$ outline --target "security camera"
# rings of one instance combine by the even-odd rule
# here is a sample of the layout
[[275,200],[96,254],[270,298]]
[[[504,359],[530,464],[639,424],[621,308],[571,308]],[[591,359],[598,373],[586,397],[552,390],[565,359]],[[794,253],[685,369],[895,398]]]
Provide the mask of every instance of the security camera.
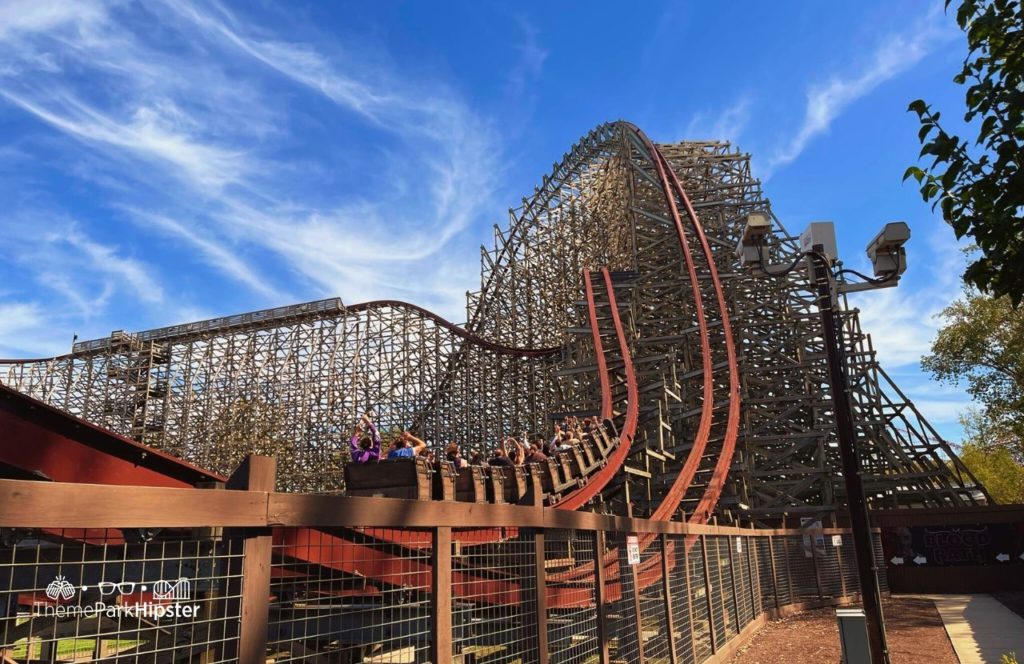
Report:
[[747,215],[745,228],[736,248],[736,256],[744,266],[760,264],[762,258],[762,254],[759,248],[764,242],[764,238],[771,233],[772,227],[771,221],[767,214],[757,212]]
[[911,233],[908,225],[903,221],[887,223],[882,230],[867,246],[867,254],[873,265],[875,277],[887,277],[901,275],[906,269],[906,255],[904,245],[910,237]]

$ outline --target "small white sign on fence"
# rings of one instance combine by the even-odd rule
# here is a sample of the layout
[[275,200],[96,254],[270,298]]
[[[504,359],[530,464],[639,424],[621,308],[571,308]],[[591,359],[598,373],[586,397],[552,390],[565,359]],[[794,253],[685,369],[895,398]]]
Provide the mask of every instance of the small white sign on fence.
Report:
[[638,536],[634,535],[628,535],[626,541],[627,554],[628,564],[632,565],[636,565],[640,563],[640,552]]
[[833,534],[831,540],[832,538],[832,547],[842,547],[842,534]]
[[735,539],[736,551],[738,553],[742,553],[743,549],[743,541],[742,537],[737,536]]

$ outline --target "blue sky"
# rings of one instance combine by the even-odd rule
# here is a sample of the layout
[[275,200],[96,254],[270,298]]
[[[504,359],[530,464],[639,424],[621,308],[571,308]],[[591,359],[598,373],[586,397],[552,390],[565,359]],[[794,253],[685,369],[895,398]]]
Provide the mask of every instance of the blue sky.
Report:
[[505,224],[506,208],[526,195],[577,138],[604,120],[629,118],[657,141],[727,138],[754,155],[754,168],[783,223],[797,232],[810,220],[834,220],[847,264],[864,267],[863,247],[885,221],[905,219],[913,228],[908,272],[898,289],[854,297],[885,366],[945,436],[958,439],[957,413],[968,403],[962,391],[929,381],[917,364],[936,332],[935,314],[958,294],[962,260],[951,232],[900,176],[918,154],[915,119],[904,110],[910,101],[923,96],[954,117],[962,107],[962,91],[950,81],[965,53],[964,38],[938,4],[920,2],[634,3],[629,10],[613,3],[259,3],[244,5],[168,0],[148,3],[28,0],[0,0],[0,287],[0,356],[30,357],[65,352],[74,333],[85,338],[338,295],[349,303],[386,296],[413,301],[462,321],[466,291],[479,287],[478,246],[491,241],[491,224]]

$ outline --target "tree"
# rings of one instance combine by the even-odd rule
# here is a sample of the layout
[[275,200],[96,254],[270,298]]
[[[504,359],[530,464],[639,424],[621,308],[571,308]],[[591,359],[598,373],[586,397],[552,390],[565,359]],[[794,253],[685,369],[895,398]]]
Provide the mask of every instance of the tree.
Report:
[[967,382],[967,392],[980,404],[980,409],[968,413],[963,422],[971,440],[986,449],[1005,448],[1018,462],[1024,462],[1024,309],[1012,307],[1008,297],[995,298],[968,290],[965,297],[954,302],[940,314],[944,323],[932,345],[932,353],[922,359],[922,365],[941,381],[951,383]]
[[1024,467],[1015,460],[1007,449],[999,448],[987,448],[976,442],[968,442],[963,445],[960,452],[960,458],[975,477],[985,488],[994,501],[999,504],[1024,504]]
[[980,256],[967,266],[963,280],[981,291],[996,296],[1007,295],[1016,307],[1024,296],[1024,150],[1024,7],[1019,0],[963,0],[955,19],[966,33],[969,50],[961,71],[952,80],[967,87],[965,121],[979,132],[973,144],[958,136],[949,134],[940,123],[940,114],[920,99],[911,103],[908,110],[917,113],[920,123],[921,158],[931,154],[934,159],[926,170],[913,165],[904,173],[904,180],[912,177],[918,182],[923,199],[940,207],[944,219],[959,238],[970,237],[980,250]]

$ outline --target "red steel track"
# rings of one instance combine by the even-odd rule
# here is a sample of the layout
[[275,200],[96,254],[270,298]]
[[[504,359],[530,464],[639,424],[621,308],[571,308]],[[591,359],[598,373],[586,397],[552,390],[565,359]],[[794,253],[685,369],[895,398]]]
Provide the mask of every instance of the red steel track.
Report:
[[[606,267],[601,270],[607,292],[609,307],[619,348],[623,360],[627,387],[625,420],[619,431],[619,441],[607,464],[591,477],[584,486],[570,494],[555,505],[560,509],[578,509],[595,497],[619,471],[627,456],[636,431],[639,408],[636,378],[630,351],[620,317],[610,274]],[[609,418],[613,415],[611,389],[596,312],[596,304],[589,273],[584,273],[586,294],[598,362],[602,395],[602,418]]]

